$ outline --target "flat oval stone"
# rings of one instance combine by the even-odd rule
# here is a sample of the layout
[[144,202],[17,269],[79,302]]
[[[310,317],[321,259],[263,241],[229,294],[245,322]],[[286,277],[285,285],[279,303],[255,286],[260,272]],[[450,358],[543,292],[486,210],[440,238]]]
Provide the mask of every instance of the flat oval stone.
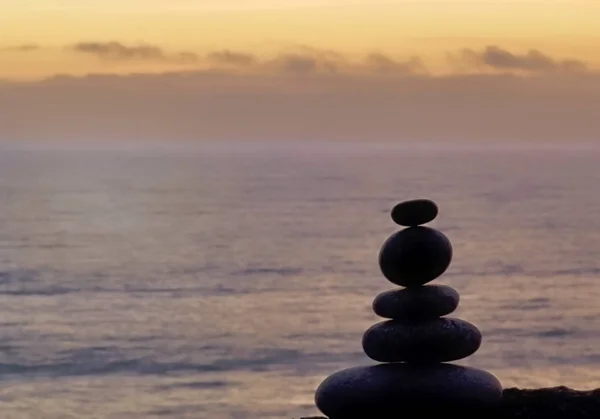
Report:
[[369,358],[380,362],[397,362],[430,363],[454,361],[468,357],[478,350],[482,341],[482,336],[477,327],[461,319],[449,318],[439,318],[420,322],[405,322],[397,320],[390,320],[378,323],[371,327],[364,333],[362,343],[364,351]]
[[456,290],[448,286],[440,285],[427,285],[422,286],[384,292],[378,295],[373,302],[373,310],[378,316],[391,319],[404,320],[413,320],[432,319],[447,315],[455,311],[459,305],[460,295]]
[[439,209],[436,203],[428,199],[416,199],[399,203],[391,210],[391,218],[398,225],[411,227],[412,226],[417,226],[431,222],[437,217]]
[[452,246],[449,240],[443,233],[428,227],[410,227],[395,233],[386,240],[379,253],[379,264],[382,272],[389,281],[395,284],[407,287],[423,285],[435,279],[444,273],[450,264],[453,252]]
[[454,407],[462,411],[492,406],[499,401],[502,395],[502,386],[498,379],[488,372],[479,369],[449,364],[416,365],[397,363],[355,367],[340,371],[325,379],[318,388],[315,395],[315,402],[320,411],[331,419],[349,419],[382,418],[407,419],[420,417],[429,410],[446,414],[435,417],[444,418]]

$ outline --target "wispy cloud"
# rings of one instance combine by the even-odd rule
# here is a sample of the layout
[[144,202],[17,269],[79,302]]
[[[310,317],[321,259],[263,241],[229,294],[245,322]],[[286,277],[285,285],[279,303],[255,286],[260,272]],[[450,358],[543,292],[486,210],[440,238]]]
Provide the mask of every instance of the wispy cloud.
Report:
[[513,70],[531,72],[554,72],[558,71],[569,72],[584,72],[588,70],[588,66],[583,61],[572,59],[556,59],[536,49],[531,49],[523,54],[514,53],[495,45],[491,45],[480,51],[469,49],[462,50],[459,57],[469,65],[475,67],[482,66],[498,70],[503,70],[508,71]]
[[247,53],[231,51],[232,50],[224,50],[220,51],[214,51],[210,53],[206,57],[207,61],[211,63],[238,66],[251,66],[257,62],[257,58],[255,55]]
[[335,73],[338,71],[338,67],[335,62],[327,59],[321,59],[318,57],[305,54],[295,53],[286,53],[278,56],[266,64],[282,74],[302,75],[315,74],[320,72],[329,73]]
[[263,67],[283,74],[296,75],[310,75],[325,74],[348,73],[356,70],[357,64],[348,60],[344,55],[334,50],[326,49],[319,49],[306,46],[299,46],[288,51],[282,53],[270,59],[265,60]]
[[[179,65],[192,70],[234,71],[243,74],[288,76],[349,75],[406,77],[407,76],[429,74],[427,63],[419,56],[399,58],[382,52],[371,52],[359,57],[352,57],[335,50],[321,49],[304,46],[296,46],[272,55],[260,55],[254,52],[225,49],[201,53],[194,51],[180,51],[166,49],[158,45],[145,43],[130,44],[116,41],[83,41],[64,47],[65,51],[76,54],[92,56],[112,64],[112,70],[131,62],[146,63],[150,65]],[[579,59],[557,58],[535,48],[522,53],[511,51],[496,45],[489,45],[482,49],[467,48],[447,54],[453,68],[451,72],[464,74],[495,73],[527,73],[534,74],[595,72],[587,63]],[[35,43],[0,47],[0,52],[33,52],[46,48]]]
[[426,68],[421,58],[417,57],[413,57],[406,61],[398,61],[393,59],[386,55],[379,53],[371,53],[365,59],[367,66],[377,72],[385,74],[411,74],[425,72]]
[[[293,48],[270,57],[261,57],[251,52],[224,49],[210,52],[203,55],[191,51],[177,52],[169,52],[156,45],[149,44],[129,45],[115,41],[109,42],[80,42],[69,48],[78,53],[93,55],[105,60],[118,61],[145,61],[157,63],[194,63],[198,68],[229,69],[287,75],[345,74],[402,75],[422,74],[427,72],[427,66],[420,57],[416,56],[405,59],[399,59],[380,52],[369,53],[361,59],[352,59],[337,51],[318,49],[304,46]],[[524,53],[516,53],[495,45],[490,45],[481,50],[466,48],[456,53],[449,53],[450,57],[455,66],[460,66],[464,71],[473,73],[484,70],[492,70],[506,72],[528,72],[533,73],[564,72],[588,72],[588,65],[580,60],[555,58],[537,49],[531,49]]]
[[0,46],[0,51],[9,52],[29,52],[36,51],[41,49],[41,46],[37,44],[31,43],[27,43],[29,44],[24,44],[5,46]]
[[200,58],[196,53],[187,51],[172,53],[166,53],[161,47],[150,44],[127,45],[116,41],[110,42],[80,42],[70,46],[70,49],[78,53],[92,55],[105,60],[122,61],[133,61],[131,60],[158,62],[192,62],[196,61]]
[[347,74],[370,74],[377,75],[386,74],[407,75],[421,73],[426,70],[425,65],[419,57],[413,57],[407,60],[399,60],[379,52],[373,52],[358,60],[352,60],[337,51],[312,48],[303,46],[294,48],[271,57],[261,58],[254,54],[227,50],[208,53],[205,60],[211,68],[223,66],[241,69],[250,69],[263,73],[297,76]]
[[423,72],[426,66],[418,56],[403,61],[379,52],[367,54],[363,59],[352,60],[337,51],[320,49],[303,46],[296,47],[273,56],[261,57],[251,52],[237,51],[227,49],[212,51],[204,55],[193,52],[169,52],[159,46],[150,44],[129,45],[115,41],[109,42],[81,42],[68,47],[71,51],[81,54],[93,55],[103,60],[112,61],[144,61],[156,63],[193,63],[200,69],[234,69],[263,74],[296,75],[302,75],[306,76],[324,74],[387,74],[406,75]]

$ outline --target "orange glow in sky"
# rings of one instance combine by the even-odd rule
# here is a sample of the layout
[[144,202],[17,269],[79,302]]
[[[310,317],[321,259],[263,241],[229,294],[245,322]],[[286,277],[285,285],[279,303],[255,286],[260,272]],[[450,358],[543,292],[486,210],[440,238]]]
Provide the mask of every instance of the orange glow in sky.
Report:
[[[537,48],[552,56],[585,60],[596,67],[600,62],[600,2],[591,0],[490,0],[468,1],[434,0],[251,0],[135,0],[106,1],[85,0],[3,0],[0,24],[3,34],[0,46],[0,77],[9,78],[41,77],[57,73],[71,73],[135,71],[165,71],[164,63],[123,64],[110,66],[85,56],[69,53],[68,46],[80,42],[102,42],[115,41],[127,44],[152,44],[171,51],[183,50],[201,54],[214,50],[229,49],[261,54],[275,53],[298,45],[331,50],[350,55],[380,51],[401,58],[416,56],[423,58],[432,70],[444,70],[447,66],[447,54],[456,50],[497,44],[517,52]],[[24,51],[14,48],[23,45],[39,45],[37,50]]]

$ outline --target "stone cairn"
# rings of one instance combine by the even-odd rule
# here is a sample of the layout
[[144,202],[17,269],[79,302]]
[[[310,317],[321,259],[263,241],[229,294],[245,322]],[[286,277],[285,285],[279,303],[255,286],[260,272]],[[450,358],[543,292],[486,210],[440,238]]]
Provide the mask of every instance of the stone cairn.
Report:
[[350,368],[336,373],[324,380],[316,391],[315,399],[317,407],[331,419],[346,419],[417,418],[426,417],[427,412],[447,414],[451,410],[466,411],[488,406],[500,400],[502,393],[501,383],[491,374],[482,370],[447,363],[471,356],[478,350],[482,341],[482,334],[474,325],[456,318],[443,317],[455,311],[459,302],[459,292],[448,286],[426,284],[443,274],[449,266],[452,258],[452,246],[447,237],[439,231],[422,225],[432,221],[438,216],[438,207],[432,200],[420,199],[400,203],[393,208],[391,215],[396,224],[407,227],[391,235],[383,245],[379,254],[379,265],[384,276],[391,282],[404,288],[380,293],[373,302],[373,310],[378,316],[388,319],[371,327],[364,333],[362,343],[365,354],[381,364]]

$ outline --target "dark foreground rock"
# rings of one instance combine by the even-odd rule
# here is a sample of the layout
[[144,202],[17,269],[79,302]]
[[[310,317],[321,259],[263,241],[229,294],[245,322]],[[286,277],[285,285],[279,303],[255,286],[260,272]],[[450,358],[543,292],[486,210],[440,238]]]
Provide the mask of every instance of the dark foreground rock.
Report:
[[502,394],[502,386],[496,378],[483,370],[450,364],[439,364],[417,365],[402,363],[391,363],[350,368],[338,372],[325,379],[316,391],[315,402],[320,411],[334,419],[361,419],[367,415],[386,419],[390,418],[399,419],[406,416],[405,412],[409,411],[423,413],[432,406],[447,408],[466,406],[487,406],[496,404]]
[[[414,416],[415,412],[407,411],[403,414],[394,416],[394,419],[415,418],[423,419],[432,418],[440,419],[449,417],[450,414],[457,415],[463,419],[467,418],[490,419],[600,419],[600,389],[588,391],[579,391],[563,387],[535,389],[521,389],[513,388],[505,389],[500,403],[493,407],[469,410],[458,408],[451,412],[446,409],[442,412],[419,412],[418,416]],[[360,419],[388,419],[387,417],[371,414],[367,414]],[[309,419],[325,419],[320,416]],[[346,419],[342,417],[334,419]]]

